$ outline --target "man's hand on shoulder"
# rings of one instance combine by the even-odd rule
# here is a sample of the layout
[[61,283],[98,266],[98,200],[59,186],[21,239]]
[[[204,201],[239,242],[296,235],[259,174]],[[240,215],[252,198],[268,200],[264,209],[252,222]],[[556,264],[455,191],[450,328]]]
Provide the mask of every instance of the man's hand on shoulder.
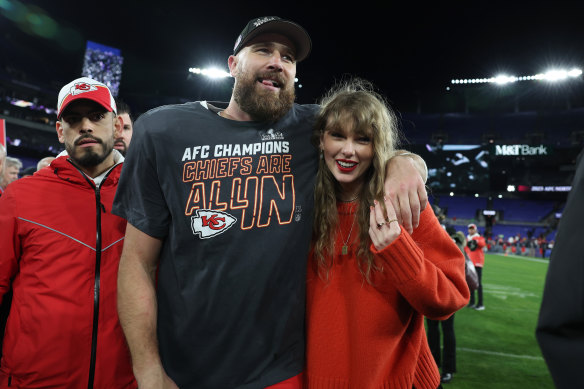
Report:
[[400,150],[396,154],[388,163],[385,184],[385,193],[387,198],[389,198],[393,205],[399,222],[411,234],[418,225],[421,211],[427,207],[428,199],[425,184],[427,173],[426,165],[423,159],[415,154]]

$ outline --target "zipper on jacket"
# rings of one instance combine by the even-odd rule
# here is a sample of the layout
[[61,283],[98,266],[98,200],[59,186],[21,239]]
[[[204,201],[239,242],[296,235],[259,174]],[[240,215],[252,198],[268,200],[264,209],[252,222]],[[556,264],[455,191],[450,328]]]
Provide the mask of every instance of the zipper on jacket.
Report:
[[97,342],[99,322],[100,286],[101,252],[102,239],[101,222],[101,214],[102,208],[100,190],[105,181],[108,177],[110,173],[114,170],[115,166],[110,169],[103,178],[99,187],[80,170],[69,158],[68,160],[82,175],[94,190],[95,194],[96,204],[96,257],[94,283],[94,306],[92,332],[91,350],[89,372],[88,389],[93,389],[94,383],[97,346]]
[[94,382],[97,345],[97,339],[99,323],[100,284],[101,252],[101,208],[100,187],[95,187],[96,203],[96,229],[97,233],[96,238],[96,254],[94,284],[94,302],[93,323],[91,347],[90,366],[88,385],[88,389],[92,389]]

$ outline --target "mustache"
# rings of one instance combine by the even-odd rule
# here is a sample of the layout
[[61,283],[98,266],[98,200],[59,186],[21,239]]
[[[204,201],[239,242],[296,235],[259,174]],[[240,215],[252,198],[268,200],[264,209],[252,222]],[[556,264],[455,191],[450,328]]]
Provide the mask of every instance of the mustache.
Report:
[[75,144],[76,146],[89,139],[94,141],[100,144],[104,143],[103,142],[100,138],[95,137],[91,135],[83,135],[74,142],[74,146]]
[[266,72],[258,73],[257,78],[260,79],[269,79],[277,82],[280,86],[284,86],[286,82],[285,78],[282,76],[280,72],[272,71],[268,71]]

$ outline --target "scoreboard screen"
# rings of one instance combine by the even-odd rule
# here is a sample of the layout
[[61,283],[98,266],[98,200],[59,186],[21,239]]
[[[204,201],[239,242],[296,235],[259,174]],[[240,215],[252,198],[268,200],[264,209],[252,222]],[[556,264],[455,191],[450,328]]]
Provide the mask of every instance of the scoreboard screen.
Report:
[[83,65],[82,75],[94,79],[103,83],[109,87],[113,95],[117,97],[121,80],[123,59],[121,55],[121,50],[90,41],[87,42]]

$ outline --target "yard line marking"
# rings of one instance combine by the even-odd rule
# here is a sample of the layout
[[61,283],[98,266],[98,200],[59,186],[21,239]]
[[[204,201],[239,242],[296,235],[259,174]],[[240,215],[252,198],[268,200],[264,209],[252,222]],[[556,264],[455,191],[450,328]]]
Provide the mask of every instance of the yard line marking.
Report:
[[532,360],[543,361],[543,357],[534,356],[526,355],[520,355],[504,353],[484,350],[480,350],[465,348],[457,347],[457,350],[481,354],[485,354],[499,356],[516,358],[523,359],[528,359]]
[[485,283],[483,287],[485,292],[488,292],[494,295],[512,295],[522,297],[541,297],[541,296],[532,292],[525,291],[520,288],[502,285],[493,284]]
[[528,297],[541,297],[541,295],[537,295],[533,293],[529,292],[515,291],[493,290],[489,290],[489,288],[486,288],[486,291],[493,295],[500,296],[515,296],[523,298]]
[[549,260],[540,259],[528,257],[519,256],[519,255],[510,254],[506,255],[494,253],[490,253],[488,254],[495,255],[502,257],[514,258],[518,259],[522,259],[528,261],[536,262],[541,263],[549,263]]

